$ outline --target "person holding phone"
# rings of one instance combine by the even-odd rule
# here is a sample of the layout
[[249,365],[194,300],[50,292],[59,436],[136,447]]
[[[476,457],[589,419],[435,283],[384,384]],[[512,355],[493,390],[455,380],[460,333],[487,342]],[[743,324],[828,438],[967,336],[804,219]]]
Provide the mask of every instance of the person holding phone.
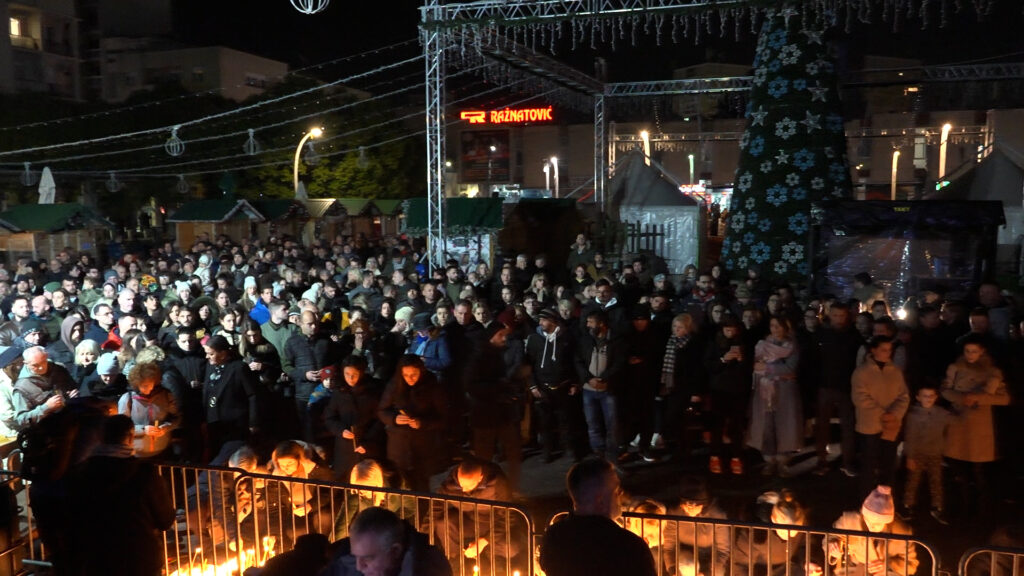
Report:
[[308,441],[312,440],[312,426],[308,408],[310,397],[321,380],[320,370],[330,364],[329,359],[336,358],[335,343],[328,337],[319,333],[320,322],[316,314],[308,310],[301,313],[299,323],[300,333],[292,335],[285,343],[286,364],[292,367],[288,374],[295,387],[294,402],[302,438]]
[[738,475],[743,474],[743,464],[741,458],[752,371],[752,354],[744,349],[741,323],[733,314],[725,314],[722,319],[719,329],[708,347],[705,362],[710,378],[709,386],[711,403],[710,417],[711,449],[709,468],[712,473],[718,474],[722,472],[721,460],[724,456],[724,436],[728,436],[731,440],[728,450],[731,473]]

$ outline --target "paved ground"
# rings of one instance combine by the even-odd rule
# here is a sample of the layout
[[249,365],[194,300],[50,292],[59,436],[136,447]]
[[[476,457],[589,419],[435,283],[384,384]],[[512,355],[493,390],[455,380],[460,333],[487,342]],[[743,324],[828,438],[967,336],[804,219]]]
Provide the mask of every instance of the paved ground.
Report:
[[[706,469],[706,456],[697,455],[689,466],[669,460],[652,463],[636,462],[624,465],[623,486],[630,494],[653,498],[670,505],[678,501],[678,486],[681,477],[687,474],[701,475],[708,478],[711,492],[732,519],[749,519],[749,511],[758,495],[766,491],[789,487],[810,510],[810,525],[823,528],[830,526],[842,511],[860,509],[857,478],[848,478],[838,470],[837,464],[826,477],[810,474],[816,460],[810,450],[795,458],[791,477],[763,476],[760,472],[760,459],[754,451],[746,455],[747,473],[739,477],[730,474],[712,475]],[[957,562],[964,551],[975,546],[984,545],[996,526],[1008,524],[1024,524],[1024,505],[1021,501],[996,497],[994,519],[956,522],[950,526],[942,526],[930,517],[926,509],[919,510],[912,524],[914,533],[936,550],[939,556],[941,570],[955,573]],[[527,455],[523,465],[522,503],[531,513],[539,530],[554,513],[569,509],[569,501],[565,487],[565,475],[572,464],[571,458],[565,457],[545,465],[539,455]],[[1021,478],[1009,479],[1003,473],[1004,486],[1014,486],[1019,493],[1024,487],[1024,482]],[[831,448],[838,451],[838,444]]]

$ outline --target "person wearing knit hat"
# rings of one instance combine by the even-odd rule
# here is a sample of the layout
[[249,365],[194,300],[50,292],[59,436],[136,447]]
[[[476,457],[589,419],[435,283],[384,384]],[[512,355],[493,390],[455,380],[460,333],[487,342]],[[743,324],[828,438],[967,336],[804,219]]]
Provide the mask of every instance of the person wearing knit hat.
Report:
[[[845,576],[864,576],[883,573],[892,576],[907,576],[915,574],[919,563],[915,544],[904,539],[871,538],[868,543],[861,537],[850,537],[839,535],[832,535],[827,538],[825,549],[833,574]],[[890,486],[879,485],[864,499],[860,511],[845,511],[833,525],[836,529],[898,535],[911,535],[911,529],[895,517],[895,508]]]
[[102,355],[97,359],[95,372],[82,381],[79,393],[83,397],[94,397],[105,401],[116,402],[127,390],[127,380],[121,372],[121,368],[116,352],[109,352]]

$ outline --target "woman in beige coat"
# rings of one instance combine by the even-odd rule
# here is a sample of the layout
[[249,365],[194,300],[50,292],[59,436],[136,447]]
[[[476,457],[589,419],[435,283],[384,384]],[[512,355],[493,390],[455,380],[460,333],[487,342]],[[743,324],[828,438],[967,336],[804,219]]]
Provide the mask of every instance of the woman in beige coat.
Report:
[[992,406],[1009,404],[1010,399],[1002,373],[993,363],[983,339],[979,337],[971,336],[965,339],[962,356],[948,367],[942,386],[942,396],[952,404],[953,417],[947,430],[944,454],[949,460],[956,484],[960,490],[962,511],[970,515],[971,494],[977,494],[978,506],[981,512],[987,511],[989,499],[986,464],[997,460],[995,433]]

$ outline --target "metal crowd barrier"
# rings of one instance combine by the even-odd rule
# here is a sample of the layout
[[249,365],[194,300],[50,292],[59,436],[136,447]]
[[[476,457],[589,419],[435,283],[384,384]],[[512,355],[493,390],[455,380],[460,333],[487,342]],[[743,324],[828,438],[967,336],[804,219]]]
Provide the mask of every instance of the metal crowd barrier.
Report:
[[833,529],[822,530],[799,526],[770,525],[724,520],[652,514],[623,513],[623,525],[644,539],[651,549],[658,575],[698,576],[867,576],[867,564],[880,561],[887,568],[879,573],[889,576],[938,576],[938,557],[932,547],[909,535],[881,534]]
[[381,506],[392,510],[446,552],[455,574],[481,576],[528,576],[532,574],[533,523],[525,510],[505,503],[381,488],[369,489],[334,483],[287,479],[276,476],[244,473],[233,469],[202,467],[160,466],[161,475],[169,480],[176,508],[179,512],[177,525],[164,534],[167,576],[217,576],[238,573],[251,566],[259,566],[271,557],[291,549],[296,539],[307,533],[321,533],[334,541],[348,536],[348,525],[360,510],[374,506]]
[[964,553],[959,562],[958,569],[959,576],[1024,576],[1024,548],[980,547],[970,549]]

